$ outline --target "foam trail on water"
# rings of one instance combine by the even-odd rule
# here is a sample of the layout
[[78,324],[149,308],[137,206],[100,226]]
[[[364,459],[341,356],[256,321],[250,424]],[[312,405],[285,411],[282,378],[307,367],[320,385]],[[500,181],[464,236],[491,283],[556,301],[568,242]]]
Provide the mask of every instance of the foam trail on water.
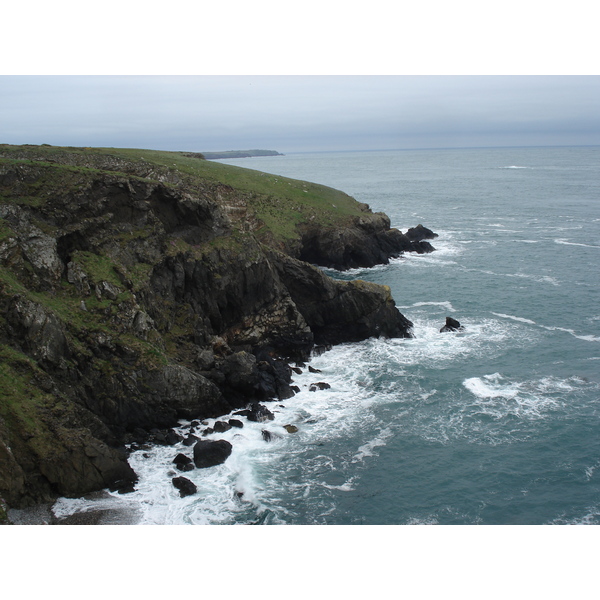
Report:
[[589,248],[600,249],[600,246],[588,244],[581,243],[569,242],[563,239],[556,239],[553,241],[557,244],[575,246],[577,246]]
[[383,446],[387,443],[388,439],[392,437],[393,433],[390,428],[384,428],[378,436],[358,448],[358,452],[353,456],[352,461],[354,463],[359,462],[363,462],[364,458],[375,455],[373,451],[375,447]]
[[563,395],[573,390],[573,386],[566,381],[558,379],[548,378],[530,381],[509,381],[499,373],[495,373],[481,377],[466,378],[463,382],[464,387],[476,398],[475,404],[481,412],[497,418],[503,418],[512,415],[527,419],[536,419],[545,417],[549,411],[555,410],[564,404]]
[[596,342],[600,341],[600,337],[592,335],[578,335],[574,330],[566,328],[540,325],[540,327],[549,331],[561,331],[569,334],[578,339],[585,341],[592,342]]
[[[449,301],[435,302],[418,302],[411,305],[412,307],[429,306],[440,306],[451,312],[456,312],[456,310]],[[402,308],[408,308],[407,306]]]
[[536,324],[536,322],[532,320],[507,314],[491,312],[496,316],[500,316],[498,317],[510,319],[516,321],[534,325]]

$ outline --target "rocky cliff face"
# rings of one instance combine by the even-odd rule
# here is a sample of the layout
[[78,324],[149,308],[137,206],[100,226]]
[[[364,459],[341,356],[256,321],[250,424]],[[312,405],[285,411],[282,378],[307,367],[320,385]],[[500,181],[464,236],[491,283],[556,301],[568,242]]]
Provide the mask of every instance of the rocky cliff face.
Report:
[[296,238],[278,237],[276,229],[266,230],[259,210],[270,197],[154,163],[68,150],[47,154],[40,148],[0,148],[0,477],[0,494],[10,506],[20,507],[66,495],[72,497],[109,486],[126,487],[136,480],[127,462],[122,444],[151,437],[153,429],[173,427],[178,419],[220,416],[254,401],[292,397],[289,361],[307,360],[315,344],[334,344],[377,336],[409,337],[411,323],[398,312],[387,287],[361,282],[335,281],[309,263],[345,268],[377,264],[423,243],[390,228],[386,215],[374,215],[364,206],[357,207],[357,216],[319,225],[299,223]]

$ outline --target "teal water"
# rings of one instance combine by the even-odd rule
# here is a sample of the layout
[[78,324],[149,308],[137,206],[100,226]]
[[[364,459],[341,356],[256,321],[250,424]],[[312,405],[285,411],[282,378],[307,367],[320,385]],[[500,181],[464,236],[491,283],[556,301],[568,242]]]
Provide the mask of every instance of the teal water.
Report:
[[[339,346],[311,361],[323,373],[317,376],[306,372],[294,379],[302,391],[292,399],[270,408],[279,411],[268,429],[282,436],[269,444],[261,440],[262,425],[247,423],[244,429],[219,435],[235,445],[231,458],[222,466],[186,473],[198,486],[198,495],[181,499],[170,483],[171,460],[180,448],[156,448],[145,456],[135,452],[130,459],[141,479],[136,492],[122,497],[115,493],[105,502],[137,508],[140,523],[395,524],[598,524],[600,513],[600,147],[437,150],[302,154],[223,161],[232,164],[336,187],[390,216],[393,225],[403,230],[421,223],[439,233],[434,254],[400,258],[385,266],[342,273],[327,271],[332,277],[364,279],[389,285],[399,308],[415,325],[413,340],[372,340]],[[60,515],[96,507],[92,501],[60,500],[53,509]],[[446,316],[455,317],[466,327],[463,333],[439,334]],[[330,383],[330,390],[309,393],[308,385],[318,379]],[[299,433],[287,434],[282,425],[295,423]]]

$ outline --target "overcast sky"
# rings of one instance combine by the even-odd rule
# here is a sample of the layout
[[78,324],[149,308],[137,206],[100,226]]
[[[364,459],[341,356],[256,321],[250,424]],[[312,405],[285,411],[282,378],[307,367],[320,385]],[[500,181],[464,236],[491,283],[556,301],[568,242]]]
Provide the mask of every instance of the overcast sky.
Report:
[[600,76],[236,76],[0,76],[0,143],[127,147],[196,151],[261,148],[284,152],[452,147],[553,145],[600,145]]

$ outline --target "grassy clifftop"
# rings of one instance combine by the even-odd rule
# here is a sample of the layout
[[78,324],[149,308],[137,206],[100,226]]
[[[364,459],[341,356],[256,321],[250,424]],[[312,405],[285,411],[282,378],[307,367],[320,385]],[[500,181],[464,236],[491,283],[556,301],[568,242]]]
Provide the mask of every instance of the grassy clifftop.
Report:
[[[314,223],[320,226],[343,225],[345,221],[364,215],[366,207],[345,193],[326,186],[269,174],[245,168],[208,161],[185,152],[175,152],[133,149],[0,145],[0,167],[7,163],[34,164],[45,169],[40,171],[38,178],[21,195],[21,201],[42,202],[54,185],[80,187],[82,178],[88,178],[105,171],[137,176],[146,180],[157,180],[174,187],[184,185],[188,188],[212,186],[225,186],[242,193],[247,216],[258,221],[257,234],[262,237],[284,242],[299,239],[298,225],[302,223]],[[4,199],[0,187],[0,199]]]

